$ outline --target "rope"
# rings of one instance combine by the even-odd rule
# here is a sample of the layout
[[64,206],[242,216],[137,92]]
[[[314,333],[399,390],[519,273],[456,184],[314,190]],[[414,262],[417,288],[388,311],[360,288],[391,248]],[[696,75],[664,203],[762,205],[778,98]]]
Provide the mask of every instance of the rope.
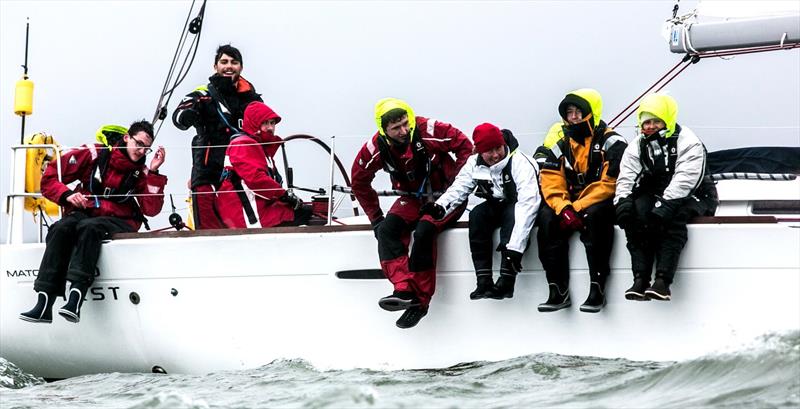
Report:
[[[781,50],[788,50],[796,48],[800,48],[800,43],[788,45],[762,46],[725,51],[703,52],[687,53],[678,64],[677,64],[638,97],[609,122],[609,126],[616,127],[623,122],[635,112],[635,109],[629,110],[646,95],[651,90],[661,83],[662,84],[655,89],[655,93],[661,90],[690,66],[697,63],[702,59],[714,57],[722,57],[757,53]],[[664,82],[660,83],[681,65],[684,64],[681,68]]]
[[[159,98],[152,122],[154,126],[157,124],[154,137],[158,135],[163,125],[163,121],[167,115],[167,107],[172,96],[175,90],[183,81],[186,77],[195,59],[199,47],[199,42],[202,30],[202,24],[207,0],[203,0],[197,16],[189,23],[196,0],[193,0],[188,14],[175,52]],[[180,67],[176,74],[175,70],[186,45],[189,34],[193,34],[194,36],[183,59]],[[174,75],[176,79],[171,88],[168,86]]]

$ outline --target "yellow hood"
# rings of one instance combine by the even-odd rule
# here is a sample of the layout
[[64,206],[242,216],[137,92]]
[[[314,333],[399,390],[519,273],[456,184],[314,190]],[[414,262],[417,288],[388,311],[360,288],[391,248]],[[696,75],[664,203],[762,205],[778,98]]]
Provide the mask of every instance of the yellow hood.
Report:
[[637,110],[637,121],[640,128],[642,124],[642,114],[646,112],[664,121],[667,130],[666,137],[670,137],[674,134],[677,120],[678,106],[674,98],[666,94],[660,93],[654,93],[643,98]]
[[556,122],[551,126],[546,135],[543,142],[543,146],[550,149],[560,140],[564,138],[563,123],[561,122]]
[[375,106],[375,119],[378,131],[382,136],[387,137],[382,126],[382,116],[391,110],[399,108],[404,110],[407,112],[410,131],[409,141],[413,140],[414,132],[416,123],[415,122],[415,114],[411,107],[405,102],[399,99],[393,98],[384,98],[377,102]]
[[588,88],[584,88],[569,92],[559,106],[559,112],[562,118],[565,119],[566,107],[569,103],[578,106],[582,111],[586,111],[586,107],[588,106],[590,112],[583,112],[584,116],[591,112],[592,116],[592,126],[597,127],[600,123],[602,112],[602,98],[599,92],[596,90]]

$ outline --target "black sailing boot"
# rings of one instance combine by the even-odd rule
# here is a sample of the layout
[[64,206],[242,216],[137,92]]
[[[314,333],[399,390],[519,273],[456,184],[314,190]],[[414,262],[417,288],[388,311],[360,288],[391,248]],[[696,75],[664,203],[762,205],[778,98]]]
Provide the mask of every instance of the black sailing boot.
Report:
[[594,281],[590,282],[590,292],[586,300],[580,307],[580,311],[585,312],[596,313],[601,311],[605,304],[604,287],[601,283]]
[[471,292],[469,296],[471,300],[476,300],[486,298],[490,298],[493,292],[494,283],[491,275],[477,275],[477,285],[475,290]]
[[414,292],[408,291],[394,291],[392,295],[381,298],[378,303],[381,308],[387,311],[397,311],[419,306],[420,303]]
[[646,289],[644,293],[647,298],[651,300],[667,301],[671,301],[671,293],[669,287],[670,283],[669,283],[662,277],[657,275],[653,285]]
[[494,299],[513,298],[514,289],[515,285],[516,275],[504,273],[501,273],[489,296]]
[[634,282],[631,288],[627,289],[625,293],[625,298],[629,300],[642,301],[649,301],[649,298],[645,296],[646,289],[650,287],[650,283],[649,278],[643,278],[645,277],[634,275]]
[[25,321],[37,323],[52,323],[52,307],[56,298],[54,294],[50,294],[40,291],[37,294],[37,303],[34,308],[29,311],[20,314],[19,318]]
[[80,311],[87,288],[72,285],[69,291],[66,304],[58,310],[59,315],[60,315],[70,322],[77,323],[80,321]]
[[564,290],[562,291],[556,283],[549,283],[549,296],[546,302],[538,305],[538,312],[553,312],[571,306],[571,301],[568,287],[566,285]]
[[427,315],[428,307],[419,306],[415,306],[407,309],[396,322],[396,326],[402,329],[406,329],[411,328],[417,325],[422,318]]

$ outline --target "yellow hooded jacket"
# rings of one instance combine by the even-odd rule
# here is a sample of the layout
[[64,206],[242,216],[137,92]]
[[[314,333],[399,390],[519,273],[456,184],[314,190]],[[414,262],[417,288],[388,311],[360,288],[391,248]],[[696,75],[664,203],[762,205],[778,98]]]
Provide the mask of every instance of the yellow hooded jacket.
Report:
[[[565,136],[563,130],[559,132],[554,124],[545,140],[545,148],[549,150],[548,159],[544,161],[541,172],[541,190],[545,201],[559,215],[565,207],[570,206],[579,212],[599,202],[613,198],[615,190],[615,184],[621,158],[627,144],[625,140],[601,120],[602,108],[602,100],[599,93],[592,89],[579,89],[568,94],[565,100],[571,99],[582,102],[582,105],[589,107],[590,112],[584,112],[584,121],[591,121],[591,135],[585,138],[582,143],[572,138]],[[599,178],[589,174],[592,151],[599,152],[601,166]],[[580,174],[585,180],[585,185],[581,190],[579,181],[570,176]]]

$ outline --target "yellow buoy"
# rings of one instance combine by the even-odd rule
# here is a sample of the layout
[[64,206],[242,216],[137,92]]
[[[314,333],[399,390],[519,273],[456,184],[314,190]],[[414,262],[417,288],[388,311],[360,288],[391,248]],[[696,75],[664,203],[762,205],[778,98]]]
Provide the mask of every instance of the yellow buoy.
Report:
[[14,108],[14,113],[21,116],[26,115],[31,115],[33,111],[33,99],[34,83],[27,76],[23,76],[23,78],[17,81],[15,89]]

